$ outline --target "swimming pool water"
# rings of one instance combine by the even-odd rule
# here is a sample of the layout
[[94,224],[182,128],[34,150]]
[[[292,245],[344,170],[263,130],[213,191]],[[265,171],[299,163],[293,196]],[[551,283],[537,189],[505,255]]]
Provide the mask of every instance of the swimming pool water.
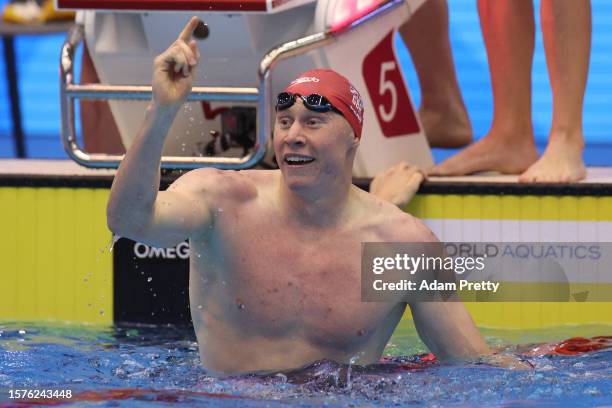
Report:
[[[73,398],[65,403],[81,406],[165,406],[169,405],[230,407],[323,406],[337,407],[438,406],[591,406],[612,404],[612,349],[574,356],[543,356],[529,359],[536,367],[532,370],[510,370],[469,363],[458,365],[428,364],[418,369],[399,369],[400,362],[416,362],[416,357],[394,358],[395,362],[368,369],[340,367],[332,362],[323,362],[306,370],[302,375],[287,377],[282,375],[264,377],[246,376],[216,378],[209,375],[200,367],[195,336],[190,328],[170,326],[137,326],[95,327],[61,324],[48,325],[6,322],[0,324],[0,407],[15,406],[18,401],[10,398],[10,390],[20,389],[39,390],[71,390]],[[562,340],[578,334],[575,326],[534,331],[482,330],[489,344],[504,347],[508,352],[517,350],[516,344],[523,345]],[[410,324],[402,323],[390,341],[384,354],[395,356],[412,356],[426,351]],[[610,326],[581,326],[578,333],[583,336],[606,335],[612,331]],[[58,405],[58,400],[39,399],[32,401],[39,405]]]

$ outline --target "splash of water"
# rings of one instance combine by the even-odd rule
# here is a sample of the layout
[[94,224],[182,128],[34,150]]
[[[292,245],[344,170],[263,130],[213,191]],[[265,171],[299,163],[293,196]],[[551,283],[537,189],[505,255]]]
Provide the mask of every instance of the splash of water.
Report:
[[352,387],[352,380],[351,376],[352,372],[352,367],[356,362],[359,356],[358,354],[356,355],[351,357],[349,361],[349,364],[347,369],[346,378],[346,384],[345,389],[350,390]]
[[109,243],[105,249],[108,249],[108,252],[112,253],[114,248],[114,246],[119,239],[121,239],[121,236],[114,234],[113,234]]

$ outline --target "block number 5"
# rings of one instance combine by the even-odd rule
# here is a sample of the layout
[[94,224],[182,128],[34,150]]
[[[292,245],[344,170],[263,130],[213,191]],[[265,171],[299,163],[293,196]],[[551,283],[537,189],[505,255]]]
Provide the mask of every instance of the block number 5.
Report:
[[381,118],[384,122],[390,122],[395,116],[397,109],[397,90],[394,83],[392,81],[385,78],[387,72],[392,71],[396,69],[396,63],[393,61],[388,61],[381,64],[379,88],[379,93],[381,96],[390,91],[391,99],[391,104],[388,112],[382,103],[377,107]]

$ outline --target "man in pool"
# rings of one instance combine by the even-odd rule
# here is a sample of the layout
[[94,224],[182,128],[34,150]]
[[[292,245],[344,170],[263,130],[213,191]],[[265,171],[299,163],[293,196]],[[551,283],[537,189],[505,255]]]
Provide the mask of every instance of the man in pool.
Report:
[[294,369],[322,359],[363,364],[376,363],[408,304],[420,337],[440,360],[466,359],[491,353],[462,303],[456,302],[441,303],[404,301],[371,303],[361,302],[360,259],[362,242],[425,242],[437,240],[423,223],[388,203],[351,185],[353,162],[361,137],[363,107],[358,93],[345,78],[330,70],[311,70],[292,82],[278,98],[273,143],[280,170],[223,171],[203,168],[186,173],[165,191],[158,191],[160,158],[167,132],[191,88],[199,53],[191,35],[199,20],[192,18],[175,42],[154,61],[153,97],[140,131],[123,160],[114,181],[108,206],[108,225],[115,234],[164,248],[191,239],[190,304],[202,362],[207,369],[222,373],[273,372]]

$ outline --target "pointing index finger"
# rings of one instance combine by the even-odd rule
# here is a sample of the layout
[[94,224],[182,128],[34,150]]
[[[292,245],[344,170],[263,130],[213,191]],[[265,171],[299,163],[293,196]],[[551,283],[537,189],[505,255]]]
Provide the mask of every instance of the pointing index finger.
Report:
[[191,40],[192,35],[200,20],[197,16],[193,16],[189,21],[187,24],[183,29],[178,38],[183,41],[187,43]]

